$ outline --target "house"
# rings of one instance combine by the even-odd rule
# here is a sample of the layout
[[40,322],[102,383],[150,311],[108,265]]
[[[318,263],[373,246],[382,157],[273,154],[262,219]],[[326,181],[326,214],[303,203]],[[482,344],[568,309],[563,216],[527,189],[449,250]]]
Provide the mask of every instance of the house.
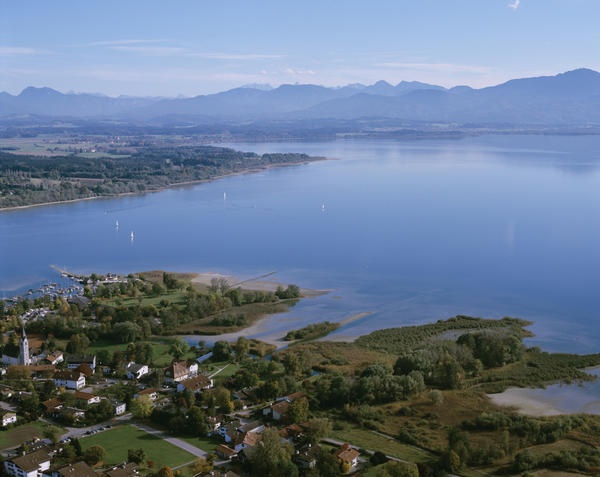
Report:
[[52,417],[58,417],[63,406],[63,402],[58,398],[52,398],[41,403],[44,408],[44,412],[47,416]]
[[178,362],[174,362],[164,370],[165,383],[177,383],[195,376],[198,374],[198,362],[190,362],[180,361]]
[[114,400],[112,400],[111,403],[113,406],[114,412],[116,416],[120,415],[125,414],[126,410],[126,403]]
[[178,382],[177,387],[177,392],[183,392],[185,389],[193,393],[199,392],[203,390],[209,389],[213,387],[213,380],[203,375],[197,375],[197,376],[183,380]]
[[292,457],[292,461],[301,469],[305,470],[310,469],[315,469],[320,452],[320,446],[312,446],[309,444],[303,448],[297,450],[295,454]]
[[263,416],[271,416],[275,420],[280,421],[285,419],[291,403],[296,400],[307,396],[304,392],[296,392],[283,397],[278,398],[275,403],[266,408],[263,409]]
[[258,432],[248,432],[244,434],[239,433],[233,442],[234,446],[234,450],[239,453],[241,450],[255,447],[262,439],[262,434]]
[[133,362],[129,362],[126,366],[125,370],[127,375],[127,379],[134,379],[139,380],[143,376],[148,374],[149,372],[148,366],[144,364],[140,364]]
[[231,443],[238,431],[238,429],[241,424],[240,419],[235,420],[230,422],[222,425],[218,428],[217,433],[226,443]]
[[220,444],[214,448],[215,452],[218,457],[222,459],[230,459],[237,455],[237,451],[223,444]]
[[137,466],[135,463],[129,462],[131,463],[124,463],[118,466],[114,467],[110,470],[105,472],[105,477],[129,477],[138,475]]
[[54,351],[54,352],[47,355],[45,359],[45,361],[54,366],[64,361],[64,356],[62,351]]
[[4,468],[7,475],[18,477],[37,477],[50,468],[50,463],[51,459],[47,449],[44,448],[21,456],[6,460],[4,463]]
[[96,355],[74,354],[68,354],[66,357],[67,365],[68,369],[75,370],[82,365],[87,365],[90,369],[93,374],[95,372],[96,364]]
[[273,419],[277,421],[284,419],[288,412],[290,407],[290,402],[286,400],[282,400],[270,406],[270,412]]
[[2,427],[6,427],[10,424],[18,422],[17,421],[17,416],[15,412],[11,411],[1,410],[0,414],[2,418]]
[[75,423],[81,421],[85,419],[85,410],[79,408],[73,407],[68,407],[66,406],[61,408],[59,412],[61,417],[69,422]]
[[77,401],[79,401],[85,405],[88,406],[92,404],[99,403],[100,401],[100,396],[99,396],[89,393],[78,391],[74,391],[73,395]]
[[358,463],[358,459],[360,455],[359,451],[353,448],[348,444],[344,443],[338,450],[335,454],[343,469],[347,469],[349,471],[354,468],[355,468]]
[[134,398],[138,398],[145,395],[149,397],[149,399],[153,402],[157,400],[159,396],[158,394],[158,390],[154,388],[147,388],[138,392],[134,395]]
[[99,477],[94,471],[87,463],[81,461],[75,463],[66,465],[50,473],[51,477]]
[[56,387],[64,387],[68,389],[73,389],[77,390],[81,389],[86,386],[86,382],[85,375],[79,371],[69,370],[62,370],[56,372],[54,376],[54,383]]

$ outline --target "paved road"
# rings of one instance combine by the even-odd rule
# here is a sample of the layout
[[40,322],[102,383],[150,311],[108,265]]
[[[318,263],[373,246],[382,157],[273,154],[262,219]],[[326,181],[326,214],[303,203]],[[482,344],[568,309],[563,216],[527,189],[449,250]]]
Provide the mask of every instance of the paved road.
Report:
[[173,437],[169,436],[166,432],[158,430],[144,424],[138,423],[132,423],[133,426],[144,431],[148,433],[156,436],[186,451],[190,453],[195,456],[205,458],[207,452],[184,441],[180,439]]

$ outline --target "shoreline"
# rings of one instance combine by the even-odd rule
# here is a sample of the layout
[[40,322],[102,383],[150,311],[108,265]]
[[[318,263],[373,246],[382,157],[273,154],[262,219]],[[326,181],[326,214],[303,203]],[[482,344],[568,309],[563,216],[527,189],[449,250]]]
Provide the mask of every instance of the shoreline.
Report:
[[296,166],[309,164],[315,162],[333,160],[333,158],[323,157],[318,157],[313,160],[287,164],[271,164],[260,167],[248,169],[247,170],[225,174],[206,179],[201,179],[170,184],[154,189],[136,192],[124,192],[119,194],[77,198],[68,200],[47,202],[16,206],[4,207],[0,207],[0,213],[24,210],[39,207],[59,205],[87,201],[122,198],[132,196],[142,196],[146,194],[156,193],[185,186],[198,185],[212,182],[227,178],[248,174],[254,174],[275,168]]

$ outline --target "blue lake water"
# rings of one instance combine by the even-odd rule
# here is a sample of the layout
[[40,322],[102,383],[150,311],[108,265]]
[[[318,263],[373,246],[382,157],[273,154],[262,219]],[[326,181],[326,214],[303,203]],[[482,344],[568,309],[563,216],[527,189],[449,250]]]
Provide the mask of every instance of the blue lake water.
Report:
[[210,183],[136,196],[0,212],[0,292],[5,297],[56,278],[50,263],[81,273],[129,272],[156,269],[179,271],[214,271],[248,278],[275,271],[274,279],[308,288],[335,290],[327,295],[302,301],[288,313],[266,318],[261,333],[278,333],[316,321],[339,321],[364,311],[372,314],[347,324],[335,333],[339,336],[356,336],[379,328],[429,322],[460,314],[490,317],[519,316],[536,322],[531,328],[537,336],[529,342],[551,351],[600,352],[600,136],[486,136],[448,141],[341,140],[321,143],[234,144],[236,149],[260,152],[292,151],[327,156],[333,160],[226,178]]

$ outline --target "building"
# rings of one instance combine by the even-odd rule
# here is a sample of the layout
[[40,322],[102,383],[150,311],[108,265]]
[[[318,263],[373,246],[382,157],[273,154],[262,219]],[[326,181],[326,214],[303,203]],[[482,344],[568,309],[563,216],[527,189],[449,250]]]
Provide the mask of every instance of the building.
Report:
[[118,466],[114,467],[110,470],[106,471],[105,476],[108,477],[130,477],[138,475],[137,466],[135,463],[125,463]]
[[53,471],[50,473],[51,477],[99,477],[94,471],[87,463],[81,461],[73,464],[69,464],[65,466]]
[[148,366],[144,364],[138,364],[134,362],[129,362],[126,367],[126,373],[128,379],[134,379],[139,380],[143,376],[148,374],[149,372]]
[[0,414],[2,417],[2,427],[5,427],[9,425],[17,422],[17,416],[15,412],[11,411],[2,410],[1,412],[0,410]]
[[26,335],[24,327],[23,327],[18,346],[9,343],[4,346],[2,357],[2,364],[9,365],[31,365],[31,359],[28,339]]
[[25,455],[13,458],[5,461],[4,466],[5,471],[9,476],[20,477],[37,477],[50,468],[51,457],[46,449],[40,449]]
[[134,396],[134,398],[138,398],[142,396],[148,396],[151,401],[154,402],[158,399],[159,395],[158,394],[158,390],[154,388],[147,388],[137,392]]
[[72,370],[62,370],[56,372],[54,376],[54,380],[55,386],[59,388],[62,387],[69,389],[79,390],[86,386],[86,382],[85,375],[80,372]]
[[190,362],[180,361],[178,362],[174,362],[164,370],[165,382],[168,383],[177,383],[195,376],[198,374],[198,362]]
[[344,443],[338,450],[335,454],[343,469],[347,469],[349,471],[354,468],[358,465],[358,459],[360,455],[359,451],[353,448],[348,444]]
[[181,381],[177,383],[177,392],[183,392],[185,389],[193,393],[196,393],[213,387],[213,380],[203,375],[198,375]]
[[86,406],[88,406],[92,404],[99,403],[101,398],[99,396],[89,393],[79,391],[75,391],[73,394],[76,400],[82,403]]
[[67,365],[68,369],[74,370],[78,369],[81,365],[87,365],[93,374],[95,372],[96,364],[96,355],[70,354],[66,356]]
[[120,415],[125,414],[126,410],[126,403],[114,400],[112,400],[111,403],[113,406],[114,411],[115,415],[119,416]]
[[54,366],[64,361],[64,357],[63,352],[59,351],[54,351],[46,356],[45,360],[50,364]]

